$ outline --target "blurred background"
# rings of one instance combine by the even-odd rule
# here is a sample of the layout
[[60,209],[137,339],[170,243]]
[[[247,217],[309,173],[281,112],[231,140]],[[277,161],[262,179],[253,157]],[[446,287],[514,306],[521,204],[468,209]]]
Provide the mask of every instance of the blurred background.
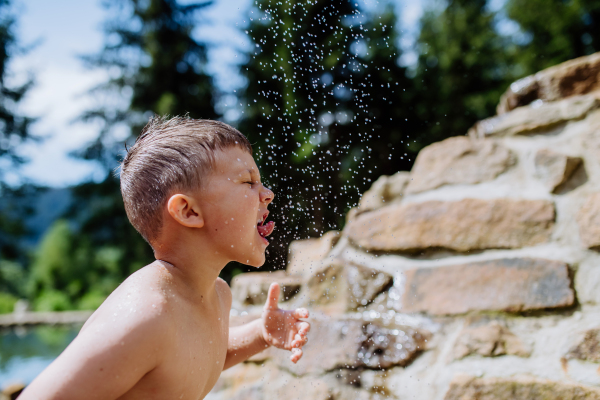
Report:
[[[151,249],[127,222],[119,190],[118,166],[126,150],[153,113],[223,120],[241,130],[251,140],[264,180],[277,193],[271,214],[277,225],[264,270],[283,269],[290,240],[321,236],[325,231],[342,229],[346,212],[356,205],[361,195],[378,176],[410,169],[416,154],[425,146],[451,136],[464,135],[476,121],[493,115],[500,96],[513,81],[561,62],[600,50],[600,0],[380,0],[329,1],[219,0],[198,3],[185,0],[0,0],[0,313],[11,313],[18,299],[25,299],[35,311],[93,310],[130,274],[153,260]],[[32,346],[51,356],[73,337],[69,330],[59,334],[42,331],[31,337]],[[225,280],[248,269],[233,263],[222,272]],[[3,348],[14,348],[15,335],[2,335]],[[7,373],[9,356],[1,354],[0,371]]]

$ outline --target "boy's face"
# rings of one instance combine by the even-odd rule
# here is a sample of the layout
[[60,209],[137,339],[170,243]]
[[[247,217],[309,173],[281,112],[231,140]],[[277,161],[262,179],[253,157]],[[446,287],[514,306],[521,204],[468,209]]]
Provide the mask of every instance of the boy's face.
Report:
[[231,147],[215,153],[215,163],[214,168],[198,195],[201,211],[208,237],[215,251],[231,260],[258,267],[265,263],[265,250],[269,243],[266,237],[273,231],[274,223],[265,221],[268,215],[267,208],[274,196],[273,192],[262,185],[260,175],[253,157],[246,151],[237,147]]

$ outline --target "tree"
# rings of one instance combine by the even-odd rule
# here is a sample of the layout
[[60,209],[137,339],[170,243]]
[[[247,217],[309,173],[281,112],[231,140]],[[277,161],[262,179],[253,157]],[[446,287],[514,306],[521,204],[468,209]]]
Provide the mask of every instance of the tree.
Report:
[[600,50],[600,0],[509,0],[506,5],[507,16],[519,25],[520,31],[517,36],[519,47],[517,55],[517,60],[523,75],[529,75],[543,69],[574,58],[593,53]]
[[[22,163],[24,159],[18,154],[17,149],[24,141],[31,139],[30,128],[33,119],[20,113],[18,106],[34,82],[30,79],[21,85],[8,84],[10,75],[9,66],[11,57],[23,50],[18,43],[14,31],[16,21],[11,11],[11,0],[0,0],[0,160],[14,165]],[[0,179],[4,177],[0,173]]]
[[18,296],[23,296],[23,281],[24,272],[21,264],[25,259],[23,250],[18,241],[26,231],[22,221],[15,215],[24,215],[24,208],[19,199],[23,191],[6,185],[4,171],[9,168],[16,168],[26,160],[18,152],[19,146],[31,139],[30,126],[34,119],[20,112],[19,105],[34,82],[31,78],[20,84],[8,83],[14,81],[9,69],[11,58],[25,50],[19,44],[14,32],[16,21],[11,9],[11,0],[0,0],[0,162],[3,166],[0,171],[0,312],[7,312],[12,311],[12,307]]
[[275,190],[274,216],[279,227],[273,236],[273,245],[268,248],[270,268],[281,268],[285,261],[287,245],[293,239],[321,235],[325,230],[341,228],[345,211],[354,205],[373,177],[406,168],[410,163],[404,156],[406,138],[411,129],[410,96],[412,92],[405,71],[396,61],[400,54],[396,45],[395,16],[390,8],[374,16],[362,12],[353,1],[329,2],[304,2],[261,0],[253,10],[248,31],[256,47],[241,70],[248,83],[243,95],[244,115],[239,125],[254,145],[264,179]]
[[94,247],[88,237],[80,235],[73,229],[72,224],[65,220],[58,220],[50,228],[43,238],[35,254],[28,279],[27,286],[29,297],[33,300],[34,308],[41,311],[59,311],[73,308],[94,309],[119,285],[122,279],[120,268],[124,251],[118,247],[105,245],[99,248]]
[[441,8],[428,9],[422,17],[420,34],[417,43],[419,53],[415,77],[418,94],[416,102],[418,115],[423,124],[417,137],[416,151],[431,143],[439,141],[451,136],[464,135],[475,122],[493,115],[500,96],[517,76],[511,57],[511,44],[508,38],[503,37],[496,31],[495,22],[496,15],[487,9],[487,0],[450,0]]
[[[91,258],[102,253],[119,255],[114,260],[116,267],[103,271],[111,277],[110,282],[119,282],[137,269],[153,260],[152,250],[128,222],[120,193],[118,177],[111,173],[119,163],[124,151],[124,142],[133,142],[152,114],[189,115],[195,118],[217,118],[213,105],[213,86],[211,77],[205,73],[206,46],[192,37],[192,32],[195,26],[195,13],[210,3],[181,5],[177,0],[130,0],[126,2],[111,0],[105,4],[116,13],[114,19],[106,24],[106,45],[98,55],[84,57],[84,61],[92,68],[102,68],[111,71],[113,78],[92,90],[91,94],[100,99],[104,99],[104,103],[82,115],[82,121],[99,123],[101,127],[98,139],[77,154],[81,158],[100,162],[107,171],[107,178],[101,183],[87,182],[72,188],[76,199],[68,214],[77,230],[77,234],[87,241]],[[85,294],[78,292],[74,299]],[[86,287],[93,287],[88,281]],[[71,251],[80,251],[74,247]]]

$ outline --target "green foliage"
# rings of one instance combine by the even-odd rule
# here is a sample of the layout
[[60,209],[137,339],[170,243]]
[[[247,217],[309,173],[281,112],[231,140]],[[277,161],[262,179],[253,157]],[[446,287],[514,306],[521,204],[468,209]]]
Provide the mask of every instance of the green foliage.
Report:
[[110,172],[116,166],[123,151],[123,140],[115,140],[113,134],[116,128],[129,130],[128,141],[134,141],[151,114],[170,115],[182,115],[188,113],[191,117],[211,119],[217,117],[213,107],[213,79],[203,71],[206,60],[206,46],[192,37],[197,11],[207,6],[209,2],[182,5],[176,0],[109,0],[104,3],[114,12],[114,17],[106,23],[105,32],[107,39],[105,47],[99,54],[83,57],[86,64],[92,68],[108,69],[114,72],[114,78],[100,85],[91,92],[95,95],[102,94],[107,102],[84,113],[80,118],[84,121],[96,121],[101,123],[102,128],[97,139],[78,154],[84,158],[102,162]]
[[12,313],[14,308],[14,306],[18,299],[14,296],[8,293],[2,292],[0,290],[0,314]]
[[521,30],[520,47],[516,56],[523,75],[532,74],[540,70],[577,57],[593,53],[600,50],[600,1],[596,0],[508,0],[506,7],[508,17],[518,23]]
[[74,308],[72,303],[68,295],[62,292],[57,291],[53,290],[45,291],[37,295],[34,302],[33,307],[35,311],[64,311],[69,310]]
[[415,77],[417,96],[416,102],[417,116],[424,124],[417,136],[417,150],[431,143],[453,136],[466,134],[467,130],[477,121],[495,114],[495,108],[501,95],[507,87],[517,76],[510,55],[512,48],[509,39],[500,35],[495,28],[495,14],[487,10],[487,2],[483,0],[449,0],[445,7],[426,10],[421,21],[421,30],[417,43],[419,54]]
[[76,308],[85,309],[95,309],[121,282],[127,275],[140,267],[139,263],[133,263],[123,268],[124,251],[119,248],[108,246],[93,246],[88,236],[75,233],[66,220],[58,220],[48,231],[40,244],[30,269],[28,288],[29,296],[33,299],[34,309],[41,311],[58,311]]
[[[15,19],[11,11],[11,0],[0,0],[0,144],[0,160],[10,161],[13,166],[24,161],[16,152],[17,148],[30,138],[29,127],[33,119],[17,112],[17,105],[23,98],[32,85],[32,79],[20,85],[9,84],[11,76],[8,69],[11,58],[23,50],[19,46],[14,33]],[[0,169],[0,179],[3,178],[2,169]]]
[[22,266],[16,262],[5,260],[0,260],[0,293],[10,294],[16,296],[24,296],[26,285],[26,277],[25,272]]
[[[133,142],[150,115],[155,113],[177,115],[188,114],[195,118],[215,118],[212,78],[203,71],[206,60],[206,49],[204,44],[194,39],[191,33],[195,26],[195,13],[209,3],[180,5],[176,0],[122,1],[113,0],[106,3],[117,14],[106,26],[107,44],[99,54],[84,58],[90,67],[117,71],[112,79],[93,90],[93,94],[103,93],[108,102],[81,115],[83,121],[100,121],[102,128],[97,140],[77,154],[81,157],[101,162],[106,168],[107,178],[101,183],[87,182],[72,189],[77,201],[69,215],[76,222],[79,239],[89,250],[85,251],[88,256],[94,251],[92,258],[96,267],[90,274],[94,275],[94,290],[80,300],[79,307],[88,308],[95,307],[119,283],[131,273],[153,260],[152,250],[128,222],[121,197],[118,178],[111,173],[123,155],[123,140],[115,140],[114,132],[125,129],[128,133],[126,141]],[[72,248],[70,256],[75,258],[80,249]]]
[[396,45],[395,16],[391,8],[365,18],[353,1],[329,2],[304,2],[261,0],[253,11],[248,31],[256,46],[241,69],[248,83],[243,95],[244,116],[239,125],[254,145],[263,178],[277,194],[272,208],[278,227],[268,250],[270,269],[281,268],[285,262],[287,244],[293,239],[319,235],[328,230],[342,227],[344,214],[358,199],[373,177],[407,168],[411,163],[404,155],[406,148],[404,142],[411,129],[411,82],[396,62],[400,52]]

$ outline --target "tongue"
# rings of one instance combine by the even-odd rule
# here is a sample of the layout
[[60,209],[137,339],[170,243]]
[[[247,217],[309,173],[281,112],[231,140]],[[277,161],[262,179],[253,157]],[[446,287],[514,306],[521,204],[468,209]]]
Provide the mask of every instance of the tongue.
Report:
[[258,225],[257,227],[259,234],[263,237],[269,236],[273,231],[274,230],[275,222],[271,221],[263,225]]

